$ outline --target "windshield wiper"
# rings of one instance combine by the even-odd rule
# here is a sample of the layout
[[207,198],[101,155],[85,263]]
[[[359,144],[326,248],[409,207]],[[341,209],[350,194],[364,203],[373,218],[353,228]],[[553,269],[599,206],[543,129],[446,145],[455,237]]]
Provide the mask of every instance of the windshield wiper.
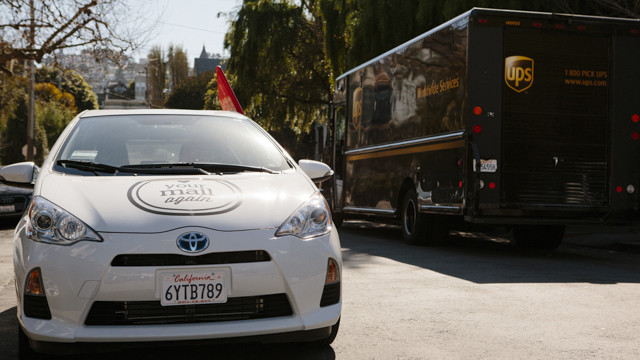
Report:
[[66,168],[72,168],[80,170],[93,172],[96,176],[98,172],[115,174],[121,170],[121,168],[114,166],[103,164],[85,161],[70,160],[58,160],[56,165],[62,166]]
[[202,163],[196,165],[204,168],[211,172],[220,173],[227,173],[250,172],[263,172],[271,174],[277,174],[280,172],[267,168],[263,167],[243,165],[231,164]]
[[99,173],[109,173],[113,174],[124,173],[134,173],[156,175],[168,174],[177,175],[210,175],[213,173],[219,174],[245,172],[264,172],[272,174],[277,174],[278,172],[267,168],[261,167],[230,164],[194,163],[145,164],[125,165],[119,167],[115,166],[85,161],[67,160],[58,160],[57,165],[69,168],[74,168],[80,170],[92,172],[96,175]]
[[69,168],[74,168],[79,170],[93,172],[96,176],[99,173],[108,173],[116,175],[120,173],[142,174],[155,175],[171,174],[176,175],[210,175],[210,173],[200,168],[187,164],[153,164],[131,165],[125,165],[120,167],[109,165],[85,161],[67,160],[58,160],[57,165]]
[[188,163],[157,163],[153,164],[146,164],[124,165],[119,169],[129,172],[135,172],[147,174],[174,174],[197,175],[210,175],[211,173],[202,168],[200,164]]
[[204,174],[209,174],[213,173],[220,174],[227,173],[250,172],[264,172],[272,174],[276,174],[279,172],[266,168],[262,167],[231,164],[205,163],[190,163],[158,164],[151,164],[129,165],[122,166],[121,169],[125,169],[129,170],[138,169],[145,171],[152,169],[157,169],[157,171],[177,171],[191,169],[199,171]]

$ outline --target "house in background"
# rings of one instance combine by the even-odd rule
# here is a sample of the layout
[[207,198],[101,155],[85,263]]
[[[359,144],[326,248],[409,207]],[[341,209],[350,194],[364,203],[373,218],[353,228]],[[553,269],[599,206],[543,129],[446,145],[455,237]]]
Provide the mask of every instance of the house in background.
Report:
[[211,55],[207,53],[204,44],[200,57],[194,59],[194,75],[198,75],[204,72],[216,70],[216,66],[220,65],[225,71],[226,67],[226,63],[224,63],[221,56],[217,54]]

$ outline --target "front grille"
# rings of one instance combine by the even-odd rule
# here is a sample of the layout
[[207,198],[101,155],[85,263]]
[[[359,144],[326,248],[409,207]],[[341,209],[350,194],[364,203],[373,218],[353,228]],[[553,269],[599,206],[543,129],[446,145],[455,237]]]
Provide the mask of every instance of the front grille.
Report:
[[204,265],[232,264],[237,263],[266,262],[271,260],[270,256],[266,251],[260,250],[255,250],[251,251],[243,251],[231,252],[211,253],[197,256],[193,256],[173,254],[125,254],[116,256],[110,264],[115,267],[164,266]]
[[292,309],[286,294],[276,294],[272,295],[230,298],[226,303],[218,304],[185,305],[171,306],[162,306],[159,301],[98,301],[93,304],[85,323],[87,325],[145,325],[168,324],[180,324],[229,321],[259,319],[288,316],[293,314]]
[[335,304],[339,302],[341,293],[341,283],[337,282],[329,285],[325,285],[321,299],[320,307],[323,307]]
[[17,212],[18,211],[23,211],[25,207],[29,200],[29,198],[25,196],[17,195],[14,195],[10,196],[0,196],[0,205],[9,205],[13,204],[15,207]]

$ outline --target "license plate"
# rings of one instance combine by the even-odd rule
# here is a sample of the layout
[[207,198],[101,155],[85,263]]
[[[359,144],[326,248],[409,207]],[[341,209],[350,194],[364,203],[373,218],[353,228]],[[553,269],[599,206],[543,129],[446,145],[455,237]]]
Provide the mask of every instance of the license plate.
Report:
[[16,211],[14,203],[10,205],[0,205],[0,213],[12,213]]
[[[484,160],[486,159],[481,159],[480,163],[481,167],[480,171],[483,172],[496,172],[497,170],[497,161],[496,159],[492,159]],[[476,161],[474,158],[473,163],[474,170],[476,167]]]
[[226,271],[179,271],[177,272],[168,272],[162,274],[161,290],[160,294],[162,306],[198,304],[223,303],[227,301]]

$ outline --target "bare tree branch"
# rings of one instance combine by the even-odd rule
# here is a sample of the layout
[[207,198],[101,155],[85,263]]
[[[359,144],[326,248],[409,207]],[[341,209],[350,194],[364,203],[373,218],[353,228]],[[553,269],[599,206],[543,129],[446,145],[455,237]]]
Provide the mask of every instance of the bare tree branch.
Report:
[[[133,11],[129,11],[128,4],[123,0],[35,0],[33,22],[30,15],[31,10],[29,0],[0,0],[0,71],[10,72],[12,60],[29,60],[42,61],[43,57],[62,49],[77,48],[82,47],[93,51],[96,56],[114,55],[114,61],[119,54],[134,50],[139,46],[150,29],[142,29],[140,23],[135,21],[124,22],[131,19]],[[32,23],[35,30],[34,45],[29,40],[29,34]],[[137,27],[134,31],[130,27]]]

